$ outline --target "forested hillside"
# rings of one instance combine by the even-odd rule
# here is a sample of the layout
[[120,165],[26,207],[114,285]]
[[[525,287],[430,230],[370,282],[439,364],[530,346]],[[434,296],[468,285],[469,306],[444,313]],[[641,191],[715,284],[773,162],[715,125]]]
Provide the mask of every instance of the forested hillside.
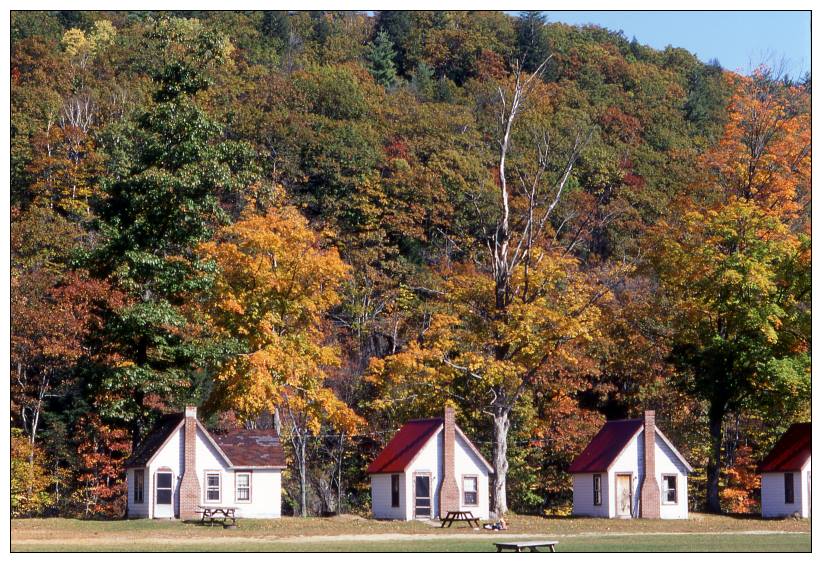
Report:
[[658,424],[697,470],[689,482],[692,509],[744,512],[758,508],[756,464],[791,422],[810,420],[810,78],[794,83],[763,67],[744,77],[701,62],[684,49],[655,50],[609,30],[547,22],[538,13],[446,12],[321,13],[317,12],[11,12],[11,326],[12,514],[120,517],[125,509],[123,461],[160,415],[196,403],[211,426],[253,425],[279,428],[290,461],[284,480],[284,513],[368,512],[370,505],[366,466],[405,420],[438,415],[447,400],[457,409],[457,420],[497,469],[491,508],[538,514],[565,514],[571,507],[569,464],[607,418],[635,417],[655,408]]

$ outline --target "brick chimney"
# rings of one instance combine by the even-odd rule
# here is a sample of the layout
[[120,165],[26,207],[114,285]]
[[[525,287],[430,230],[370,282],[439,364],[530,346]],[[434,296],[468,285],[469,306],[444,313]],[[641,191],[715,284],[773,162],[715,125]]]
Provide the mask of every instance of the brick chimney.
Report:
[[643,440],[644,454],[644,476],[641,488],[640,504],[641,518],[647,518],[656,519],[660,518],[660,493],[659,486],[656,479],[655,458],[655,412],[651,410],[644,412],[644,436]]
[[460,494],[455,471],[455,443],[456,439],[454,410],[451,406],[446,406],[444,412],[443,453],[443,469],[441,477],[440,496],[440,518],[444,517],[448,511],[455,511],[459,510],[460,502]]
[[196,406],[187,406],[185,412],[184,435],[184,462],[183,471],[179,488],[179,517],[183,520],[191,520],[196,518],[197,507],[200,503],[200,487],[196,472],[196,446],[197,410]]

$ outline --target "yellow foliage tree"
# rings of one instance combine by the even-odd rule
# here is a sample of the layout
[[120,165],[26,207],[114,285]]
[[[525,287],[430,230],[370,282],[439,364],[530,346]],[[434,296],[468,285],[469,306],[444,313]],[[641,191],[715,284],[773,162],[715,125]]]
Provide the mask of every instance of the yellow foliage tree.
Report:
[[281,207],[264,215],[246,214],[236,223],[221,230],[214,240],[200,247],[201,257],[214,261],[218,269],[213,289],[204,311],[207,321],[235,352],[220,365],[208,404],[211,409],[233,410],[240,420],[249,420],[263,412],[277,409],[285,415],[300,478],[302,515],[306,515],[306,443],[325,424],[343,432],[354,432],[361,422],[360,417],[334,394],[327,384],[327,370],[340,364],[339,349],[328,344],[324,325],[327,312],[340,302],[339,287],[348,278],[350,269],[341,259],[336,249],[326,247],[294,207]]

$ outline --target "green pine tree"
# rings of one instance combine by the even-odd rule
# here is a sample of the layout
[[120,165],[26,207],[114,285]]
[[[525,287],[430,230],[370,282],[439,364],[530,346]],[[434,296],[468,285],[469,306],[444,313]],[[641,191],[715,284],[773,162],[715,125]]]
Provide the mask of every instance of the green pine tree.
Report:
[[393,43],[386,32],[381,31],[373,42],[369,46],[366,56],[371,74],[377,82],[387,88],[392,86],[396,78],[396,69],[394,60],[396,55]]

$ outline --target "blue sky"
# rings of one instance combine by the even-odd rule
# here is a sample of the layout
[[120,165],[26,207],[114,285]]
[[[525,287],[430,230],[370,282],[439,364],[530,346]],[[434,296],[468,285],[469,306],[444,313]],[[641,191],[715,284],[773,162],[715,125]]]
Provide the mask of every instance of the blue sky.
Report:
[[795,78],[810,70],[811,54],[810,12],[806,11],[562,11],[546,11],[547,19],[577,25],[592,23],[613,30],[622,30],[629,40],[635,36],[639,42],[661,50],[668,45],[688,49],[704,62],[716,58],[724,68],[746,74],[761,62],[773,64],[784,59],[786,72]]

